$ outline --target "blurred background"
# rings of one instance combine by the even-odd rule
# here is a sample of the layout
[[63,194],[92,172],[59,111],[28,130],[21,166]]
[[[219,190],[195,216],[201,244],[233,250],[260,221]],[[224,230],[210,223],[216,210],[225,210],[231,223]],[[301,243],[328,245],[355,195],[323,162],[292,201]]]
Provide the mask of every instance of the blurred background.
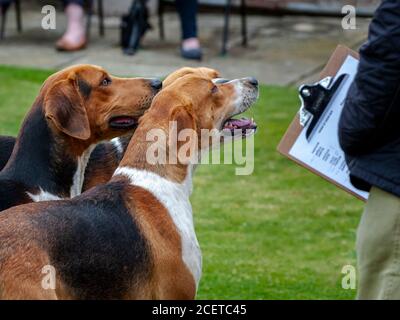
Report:
[[[227,46],[227,54],[221,55],[227,0],[199,0],[198,29],[199,40],[203,50],[203,60],[201,64],[217,67],[227,78],[250,74],[267,84],[291,85],[317,74],[329,55],[339,42],[356,49],[365,38],[369,18],[379,1],[373,0],[345,1],[317,0],[300,1],[272,0],[246,0],[247,14],[246,20],[248,43],[247,47],[242,47],[240,4],[240,0],[233,1],[229,22]],[[184,60],[180,57],[179,50],[181,38],[180,22],[172,1],[163,0],[165,37],[163,41],[159,39],[158,14],[159,0],[148,0],[151,15],[150,20],[153,29],[147,32],[142,41],[142,49],[133,57],[122,55],[119,45],[121,15],[126,14],[133,0],[102,1],[104,16],[104,37],[99,35],[99,21],[98,0],[93,0],[94,10],[90,26],[90,37],[86,50],[69,53],[55,53],[54,44],[66,30],[66,20],[61,1],[19,0],[20,6],[22,31],[18,32],[15,14],[15,6],[11,5],[7,13],[4,37],[0,42],[0,63],[58,69],[76,63],[92,63],[101,65],[112,72],[120,74],[137,74],[145,76],[164,76],[173,70],[184,65],[199,65],[199,63]],[[342,15],[340,10],[346,3],[356,6],[358,16],[355,30],[344,30],[341,26]],[[57,7],[56,30],[44,30],[40,27],[43,15],[40,8],[48,3]]]
[[[19,0],[21,29],[17,29],[15,3],[7,11],[3,38],[0,42],[0,135],[17,135],[23,117],[32,104],[43,82],[54,71],[77,63],[90,63],[100,65],[117,76],[164,76],[182,66],[207,66],[218,69],[226,79],[254,75],[261,83],[259,100],[248,113],[257,121],[258,131],[255,136],[254,173],[248,176],[235,176],[235,165],[203,165],[198,168],[195,177],[192,201],[197,235],[203,252],[203,273],[198,294],[200,299],[353,299],[356,290],[346,290],[341,286],[343,265],[355,265],[355,232],[362,209],[363,203],[276,153],[276,147],[300,106],[297,89],[299,84],[317,80],[319,73],[338,44],[344,44],[356,51],[365,40],[371,15],[380,1],[338,1],[320,0],[298,1],[246,0],[247,46],[243,46],[240,1],[233,1],[226,29],[227,1],[217,0],[200,0],[197,17],[198,37],[203,53],[202,62],[181,58],[181,30],[180,21],[173,2],[163,6],[165,37],[160,39],[159,16],[159,1],[149,1],[151,30],[145,33],[140,49],[132,56],[124,55],[119,44],[121,16],[128,11],[132,0],[102,1],[104,20],[95,0],[88,43],[85,49],[72,52],[57,52],[54,44],[64,33],[67,23],[61,1]],[[41,8],[47,4],[57,7],[56,30],[43,30]],[[355,29],[343,29],[341,9],[346,3],[355,6],[357,13]],[[102,20],[104,24],[104,37],[99,33]],[[223,51],[223,38],[227,44]]]

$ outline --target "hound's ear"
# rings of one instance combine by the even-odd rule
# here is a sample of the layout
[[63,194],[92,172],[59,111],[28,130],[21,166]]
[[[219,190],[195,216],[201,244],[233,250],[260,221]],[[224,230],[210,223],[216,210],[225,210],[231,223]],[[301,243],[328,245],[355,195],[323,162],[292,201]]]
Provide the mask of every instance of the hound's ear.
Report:
[[180,131],[184,129],[190,129],[195,130],[195,121],[193,115],[187,110],[189,109],[182,106],[177,106],[171,110],[170,117],[170,121],[174,121],[176,122],[177,130],[178,135]]
[[211,79],[220,78],[221,76],[220,72],[218,70],[205,67],[200,67],[199,69],[201,73],[205,76],[210,78]]
[[177,80],[184,76],[188,74],[194,73],[194,70],[196,69],[189,67],[183,67],[173,72],[166,77],[163,81],[163,88],[165,88],[167,87]]
[[45,115],[47,119],[51,120],[60,131],[74,138],[82,140],[87,140],[91,135],[89,122],[86,110],[83,104],[83,100],[76,87],[75,81],[72,79],[67,79],[63,80],[60,80],[51,87],[45,97],[44,105]]
[[169,134],[169,157],[173,159],[176,156],[177,161],[182,164],[189,164],[192,160],[196,160],[197,156],[198,140],[196,129],[196,123],[194,117],[188,109],[184,107],[175,107],[171,112],[170,117],[170,121],[174,122],[176,126],[176,135],[172,134]]

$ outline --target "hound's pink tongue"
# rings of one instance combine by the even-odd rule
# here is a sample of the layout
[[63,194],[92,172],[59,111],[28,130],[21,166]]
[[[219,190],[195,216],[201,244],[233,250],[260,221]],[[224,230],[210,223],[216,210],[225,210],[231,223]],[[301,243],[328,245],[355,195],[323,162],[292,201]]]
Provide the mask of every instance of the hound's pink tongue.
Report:
[[239,119],[230,119],[226,121],[224,125],[224,129],[240,129],[244,130],[249,129],[256,129],[257,127],[256,123],[251,119],[243,118]]
[[128,128],[133,127],[138,124],[137,123],[136,121],[133,117],[125,116],[117,116],[119,117],[115,117],[110,120],[110,126],[114,128]]
[[121,125],[129,124],[133,122],[132,118],[126,117],[121,117],[114,119],[114,122],[118,124],[123,124]]

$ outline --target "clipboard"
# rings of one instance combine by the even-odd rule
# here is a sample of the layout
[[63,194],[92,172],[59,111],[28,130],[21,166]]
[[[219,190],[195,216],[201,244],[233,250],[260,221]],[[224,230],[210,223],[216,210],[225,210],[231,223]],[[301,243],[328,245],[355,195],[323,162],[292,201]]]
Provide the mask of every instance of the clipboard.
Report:
[[[301,135],[303,135],[304,140],[304,134],[308,127],[300,123],[301,117],[299,112],[298,112],[289,126],[286,132],[278,145],[277,150],[279,153],[324,179],[361,200],[366,201],[368,197],[368,193],[359,192],[350,187],[346,187],[346,185],[339,182],[318,170],[312,165],[306,163],[291,154],[292,149]],[[332,80],[336,75],[349,56],[359,61],[359,57],[358,53],[340,44],[335,50],[324,68],[320,74],[319,79],[321,80],[327,77],[332,77]],[[301,100],[302,92],[302,86],[299,90]],[[344,159],[342,159],[343,163]]]

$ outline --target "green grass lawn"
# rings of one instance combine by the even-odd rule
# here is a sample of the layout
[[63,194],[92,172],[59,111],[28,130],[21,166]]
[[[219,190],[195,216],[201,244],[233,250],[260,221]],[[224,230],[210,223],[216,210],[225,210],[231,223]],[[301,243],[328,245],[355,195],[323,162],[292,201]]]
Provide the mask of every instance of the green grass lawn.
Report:
[[[279,155],[276,151],[276,146],[298,108],[299,104],[295,88],[262,86],[259,100],[251,112],[260,127],[255,138],[255,170],[251,176],[235,176],[235,165],[201,165],[196,172],[192,200],[197,233],[203,254],[203,274],[198,294],[199,299],[353,299],[356,291],[341,289],[342,266],[349,264],[355,265],[355,232],[363,204],[359,201]],[[52,72],[0,67],[0,134],[16,135],[23,116],[34,100],[43,81]]]

